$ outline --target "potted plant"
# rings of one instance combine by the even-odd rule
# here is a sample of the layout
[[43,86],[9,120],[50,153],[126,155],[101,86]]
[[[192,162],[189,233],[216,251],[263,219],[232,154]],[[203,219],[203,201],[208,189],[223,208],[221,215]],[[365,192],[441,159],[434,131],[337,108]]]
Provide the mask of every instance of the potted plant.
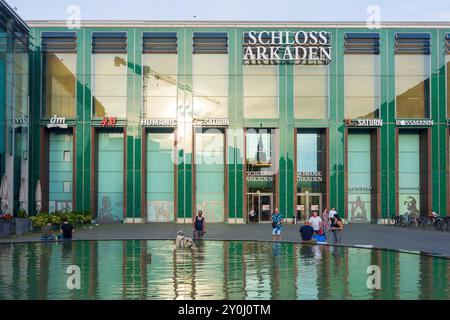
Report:
[[10,214],[8,213],[1,216],[0,217],[0,237],[9,237],[11,234],[13,216]]
[[15,234],[17,235],[21,235],[29,231],[30,231],[30,222],[27,213],[24,209],[20,209],[17,213],[17,217],[15,219]]
[[41,228],[47,224],[49,221],[50,223],[50,217],[48,213],[42,212],[37,215],[30,218],[30,222],[31,222],[33,228],[33,232],[40,232]]

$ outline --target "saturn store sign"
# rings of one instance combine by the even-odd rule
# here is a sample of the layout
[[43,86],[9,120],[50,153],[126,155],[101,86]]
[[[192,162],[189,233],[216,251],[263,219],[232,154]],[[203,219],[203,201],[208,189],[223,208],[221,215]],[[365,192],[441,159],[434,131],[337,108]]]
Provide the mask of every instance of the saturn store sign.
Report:
[[263,31],[259,32],[251,31],[244,35],[244,43],[243,64],[328,64],[331,60],[331,33],[323,31],[312,31],[308,32],[302,31],[295,32],[287,31]]

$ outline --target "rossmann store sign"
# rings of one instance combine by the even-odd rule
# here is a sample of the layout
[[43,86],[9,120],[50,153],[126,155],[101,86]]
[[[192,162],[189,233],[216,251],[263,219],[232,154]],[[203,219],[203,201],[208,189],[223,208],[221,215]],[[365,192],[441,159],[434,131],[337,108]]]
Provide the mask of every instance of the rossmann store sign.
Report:
[[323,31],[312,31],[308,32],[302,31],[295,32],[287,31],[252,31],[244,33],[243,64],[328,64],[331,60],[331,33]]

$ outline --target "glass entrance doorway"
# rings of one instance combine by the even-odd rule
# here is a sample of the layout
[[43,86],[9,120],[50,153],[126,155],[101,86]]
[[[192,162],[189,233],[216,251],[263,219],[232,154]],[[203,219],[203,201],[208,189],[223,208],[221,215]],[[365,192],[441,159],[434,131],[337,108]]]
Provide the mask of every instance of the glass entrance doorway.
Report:
[[247,193],[247,202],[248,222],[271,222],[271,218],[273,207],[273,194],[263,193]]
[[318,193],[298,193],[297,195],[296,222],[303,221],[310,218],[312,214],[315,210],[320,216],[322,211],[322,194]]

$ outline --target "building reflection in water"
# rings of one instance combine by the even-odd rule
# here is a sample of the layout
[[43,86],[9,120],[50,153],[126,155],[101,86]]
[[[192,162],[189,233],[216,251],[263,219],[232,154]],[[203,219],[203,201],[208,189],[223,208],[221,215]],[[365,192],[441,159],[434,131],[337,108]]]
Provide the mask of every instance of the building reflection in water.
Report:
[[[123,241],[83,241],[0,245],[0,299],[234,299],[238,300],[249,299],[426,299],[450,299],[450,260],[390,251],[324,246],[314,246],[273,242],[209,241],[197,241],[197,250],[174,250],[174,241],[127,240]],[[66,270],[69,265],[79,265],[81,272],[81,290],[69,290],[66,286],[67,277]],[[378,265],[381,270],[381,290],[369,290],[366,285],[368,276],[367,267],[371,265]]]

